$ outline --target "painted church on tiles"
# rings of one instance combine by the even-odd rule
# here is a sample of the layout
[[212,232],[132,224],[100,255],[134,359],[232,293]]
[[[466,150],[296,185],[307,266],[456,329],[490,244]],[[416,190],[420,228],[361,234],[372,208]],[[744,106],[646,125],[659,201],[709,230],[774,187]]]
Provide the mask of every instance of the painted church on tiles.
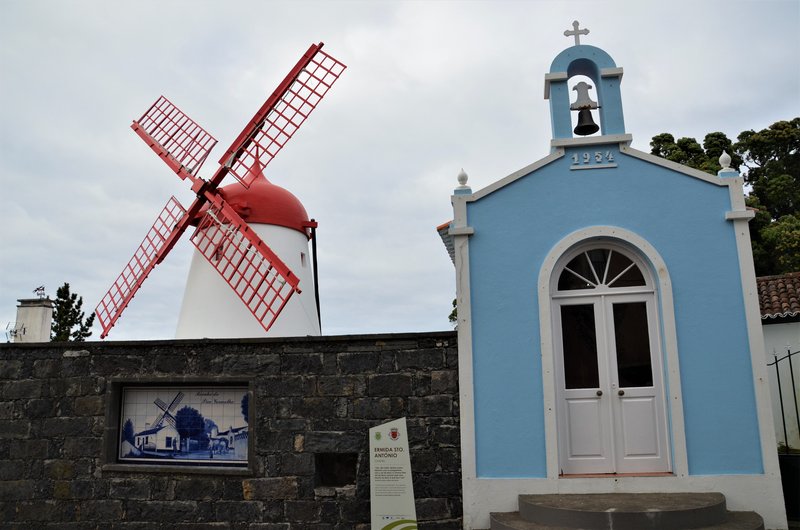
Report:
[[463,171],[451,198],[455,217],[448,230],[457,279],[459,366],[464,527],[488,528],[490,513],[518,510],[518,495],[629,492],[722,492],[730,510],[755,510],[764,517],[766,528],[786,527],[764,356],[760,316],[748,228],[752,213],[745,208],[742,179],[724,154],[716,177],[636,150],[625,127],[620,86],[624,72],[603,49],[581,43],[577,22],[571,32],[576,43],[557,55],[545,76],[544,95],[550,104],[552,135],[550,154],[479,190],[472,190]]

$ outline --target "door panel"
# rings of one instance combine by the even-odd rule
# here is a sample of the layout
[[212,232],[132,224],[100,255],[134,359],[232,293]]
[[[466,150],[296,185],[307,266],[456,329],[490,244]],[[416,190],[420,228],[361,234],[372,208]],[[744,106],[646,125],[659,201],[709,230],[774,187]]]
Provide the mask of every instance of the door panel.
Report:
[[604,432],[599,400],[600,399],[572,399],[567,402],[567,422],[571,427],[569,435],[569,458],[605,458],[603,442]]
[[645,397],[639,398],[623,397],[620,401],[620,413],[622,424],[622,433],[623,441],[621,451],[623,458],[659,456],[660,452],[657,428],[653,420],[657,415],[654,398]]

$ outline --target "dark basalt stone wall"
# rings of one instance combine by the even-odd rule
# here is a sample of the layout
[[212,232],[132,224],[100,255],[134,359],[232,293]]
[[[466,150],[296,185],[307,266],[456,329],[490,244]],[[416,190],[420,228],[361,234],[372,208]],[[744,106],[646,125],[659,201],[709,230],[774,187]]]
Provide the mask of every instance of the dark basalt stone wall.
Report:
[[[276,339],[0,344],[0,519],[4,528],[99,528],[368,529],[370,516],[369,491],[368,428],[406,416],[418,520],[423,529],[461,529],[461,497],[456,332],[426,333]],[[251,394],[249,467],[215,469],[117,463],[120,388],[129,383],[227,383],[248,383]]]

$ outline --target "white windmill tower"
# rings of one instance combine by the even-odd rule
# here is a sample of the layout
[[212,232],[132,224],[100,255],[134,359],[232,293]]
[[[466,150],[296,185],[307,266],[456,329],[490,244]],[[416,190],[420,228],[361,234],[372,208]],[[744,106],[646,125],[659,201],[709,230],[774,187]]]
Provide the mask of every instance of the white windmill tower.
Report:
[[[187,210],[172,197],[123,271],[97,306],[96,313],[104,338],[154,267],[161,262],[191,224],[197,227],[190,239],[196,248],[178,328],[179,337],[237,337],[275,335],[318,335],[320,331],[317,307],[313,300],[314,284],[309,263],[308,240],[314,236],[315,222],[310,221],[301,203],[289,192],[268,182],[263,175],[263,170],[301,125],[346,68],[343,64],[324,52],[321,43],[310,47],[270,96],[219,160],[220,165],[209,181],[198,177],[197,172],[216,143],[214,138],[165,98],[161,98],[131,127],[180,178],[190,180],[197,198]],[[237,178],[238,184],[218,188],[228,173]]]
[[220,188],[219,192],[257,235],[264,241],[269,241],[270,247],[296,275],[303,290],[295,294],[282,310],[281,317],[266,331],[259,321],[253,318],[249,310],[211,264],[198,250],[194,251],[177,328],[176,338],[290,336],[320,335],[320,324],[316,296],[316,284],[309,252],[309,240],[314,241],[316,222],[310,220],[304,206],[291,192],[268,181],[263,174],[257,159],[253,167],[250,187],[246,189],[236,183]]

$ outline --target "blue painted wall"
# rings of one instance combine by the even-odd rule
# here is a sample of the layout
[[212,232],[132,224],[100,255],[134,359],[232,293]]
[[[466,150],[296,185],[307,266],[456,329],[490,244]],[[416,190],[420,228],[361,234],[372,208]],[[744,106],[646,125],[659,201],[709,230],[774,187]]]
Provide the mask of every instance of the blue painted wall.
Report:
[[615,145],[601,147],[613,151],[618,168],[570,171],[573,152],[584,152],[585,148],[567,149],[566,156],[468,205],[468,224],[476,231],[470,239],[470,271],[473,344],[477,466],[478,477],[546,477],[546,464],[537,277],[546,254],[565,236],[582,228],[599,225],[616,226],[634,232],[652,244],[665,261],[672,279],[690,475],[762,473],[759,438],[737,251],[732,223],[725,220],[725,212],[731,209],[728,189],[620,153]]

